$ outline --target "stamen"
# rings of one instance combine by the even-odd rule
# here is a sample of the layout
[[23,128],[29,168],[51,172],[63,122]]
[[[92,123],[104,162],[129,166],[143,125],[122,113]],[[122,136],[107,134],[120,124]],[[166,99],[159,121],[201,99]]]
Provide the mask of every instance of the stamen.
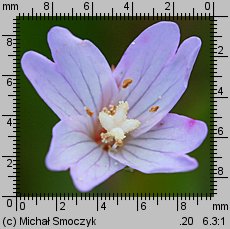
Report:
[[101,133],[101,141],[104,143],[109,143],[113,142],[113,137],[107,133]]
[[112,145],[111,149],[115,150],[119,147],[123,146],[124,144],[122,140],[116,140],[114,144]]
[[84,108],[87,114],[91,117],[93,116],[94,112],[93,112],[89,109],[91,108],[85,107]]
[[113,63],[111,66],[111,71],[113,72],[115,69],[115,65]]
[[119,147],[123,146],[123,141],[122,140],[118,140],[114,142],[116,143],[115,144]]
[[114,115],[116,112],[116,106],[112,105],[109,105],[109,109],[106,107],[103,108],[102,111],[107,114],[110,115]]
[[126,89],[124,88],[126,88],[134,81],[131,79],[126,79],[123,81],[122,88]]
[[152,106],[149,110],[149,112],[156,112],[159,108],[159,106]]
[[141,125],[140,121],[139,121],[135,119],[130,119],[127,117],[129,106],[127,101],[119,101],[117,106],[113,105],[109,105],[109,107],[108,108],[104,107],[101,112],[100,112],[98,117],[101,125],[104,129],[107,132],[102,132],[100,135],[102,144],[111,145],[111,148],[110,148],[106,146],[106,149],[116,150],[117,147],[119,147],[123,146],[126,135],[130,132],[136,129]]
[[114,115],[116,112],[116,106],[112,105],[109,105],[109,113],[110,115]]

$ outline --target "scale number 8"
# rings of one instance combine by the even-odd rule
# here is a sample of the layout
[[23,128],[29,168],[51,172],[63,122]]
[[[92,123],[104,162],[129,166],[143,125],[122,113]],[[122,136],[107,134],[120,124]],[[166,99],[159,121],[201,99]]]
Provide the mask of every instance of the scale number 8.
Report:
[[223,174],[223,167],[218,167],[217,172],[219,176],[222,176]]
[[44,2],[44,10],[49,10],[50,7],[49,2]]
[[181,210],[186,210],[186,202],[181,202]]

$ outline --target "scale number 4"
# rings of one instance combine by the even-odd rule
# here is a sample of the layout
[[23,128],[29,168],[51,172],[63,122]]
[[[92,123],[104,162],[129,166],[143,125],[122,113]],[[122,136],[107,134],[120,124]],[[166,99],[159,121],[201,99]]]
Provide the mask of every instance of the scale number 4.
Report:
[[218,90],[218,94],[223,95],[223,88],[221,86]]
[[12,118],[10,118],[7,120],[7,123],[10,127],[12,124]]
[[105,202],[103,202],[101,206],[101,208],[105,210],[106,208]]

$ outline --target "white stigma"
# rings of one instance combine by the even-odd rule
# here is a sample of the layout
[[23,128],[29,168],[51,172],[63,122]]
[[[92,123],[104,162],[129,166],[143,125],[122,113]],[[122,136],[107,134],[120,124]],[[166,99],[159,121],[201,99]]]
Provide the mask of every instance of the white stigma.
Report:
[[126,138],[126,134],[136,129],[140,126],[141,122],[135,119],[128,119],[127,116],[128,111],[129,107],[128,102],[120,101],[118,105],[116,106],[110,106],[110,109],[106,108],[102,108],[104,109],[99,113],[99,120],[102,126],[107,132],[101,134],[102,142],[106,143],[110,143],[115,142],[113,146],[113,148],[117,148],[115,147],[120,146],[123,144],[123,140]]

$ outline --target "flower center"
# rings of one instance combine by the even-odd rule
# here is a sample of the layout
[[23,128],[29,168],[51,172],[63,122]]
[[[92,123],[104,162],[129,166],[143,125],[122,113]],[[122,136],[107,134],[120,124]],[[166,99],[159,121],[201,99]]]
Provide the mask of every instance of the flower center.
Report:
[[128,119],[127,116],[128,111],[129,107],[128,102],[120,101],[117,106],[111,105],[110,105],[108,109],[107,107],[103,108],[101,112],[99,114],[99,119],[101,126],[107,131],[100,134],[101,140],[101,142],[105,144],[105,148],[108,149],[112,148],[115,149],[123,145],[123,141],[126,137],[126,134],[136,129],[140,126],[141,122],[135,119]]

